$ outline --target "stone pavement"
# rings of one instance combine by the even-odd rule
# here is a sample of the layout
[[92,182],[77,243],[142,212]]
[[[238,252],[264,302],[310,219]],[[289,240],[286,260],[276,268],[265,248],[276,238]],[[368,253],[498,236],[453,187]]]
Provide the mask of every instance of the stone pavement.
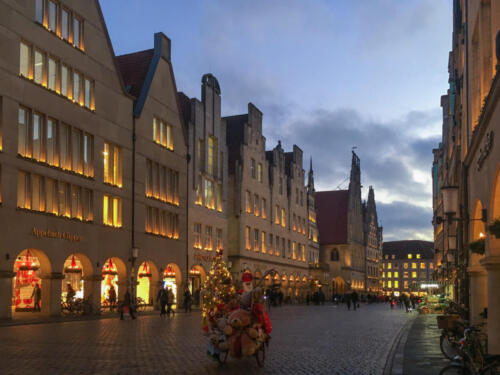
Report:
[[135,320],[110,319],[46,324],[0,327],[0,371],[1,375],[88,374],[105,375],[152,374],[322,374],[382,374],[390,351],[396,337],[410,317],[400,310],[390,310],[387,305],[363,305],[356,311],[349,311],[343,306],[287,306],[271,309],[273,328],[272,338],[263,370],[258,368],[253,358],[238,360],[230,357],[223,368],[206,356],[206,340],[201,331],[199,313],[179,314],[172,318],[162,319],[158,316],[142,316]]
[[449,360],[445,359],[440,350],[439,343],[439,338],[441,333],[437,326],[436,314],[423,314],[417,316],[411,323],[411,328],[407,330],[401,337],[396,350],[392,359],[392,368],[389,374],[394,375],[438,375],[442,368],[448,364]]

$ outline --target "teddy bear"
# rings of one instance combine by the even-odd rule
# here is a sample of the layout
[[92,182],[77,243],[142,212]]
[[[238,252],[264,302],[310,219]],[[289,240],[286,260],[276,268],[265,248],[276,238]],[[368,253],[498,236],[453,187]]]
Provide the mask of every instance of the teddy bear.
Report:
[[228,324],[224,327],[224,332],[228,338],[227,341],[227,345],[231,356],[238,358],[242,356],[250,356],[254,354],[256,349],[256,344],[254,339],[258,336],[258,332],[253,328],[251,326],[251,314],[247,311],[243,309],[239,309],[232,312],[228,315]]

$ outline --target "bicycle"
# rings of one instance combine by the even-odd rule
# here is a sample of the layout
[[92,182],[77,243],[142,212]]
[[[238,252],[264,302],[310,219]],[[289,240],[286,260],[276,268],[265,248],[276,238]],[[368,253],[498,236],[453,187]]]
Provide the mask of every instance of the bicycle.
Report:
[[491,355],[485,353],[483,344],[484,338],[479,328],[475,327],[471,327],[464,330],[464,336],[460,342],[459,354],[446,366],[441,371],[438,375],[500,375],[500,355]]

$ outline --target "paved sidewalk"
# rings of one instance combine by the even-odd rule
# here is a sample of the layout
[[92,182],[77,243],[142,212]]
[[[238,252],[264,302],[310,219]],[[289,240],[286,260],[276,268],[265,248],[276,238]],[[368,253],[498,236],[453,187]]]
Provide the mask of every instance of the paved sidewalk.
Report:
[[[404,344],[403,354],[402,373],[405,375],[437,375],[445,365],[449,363],[449,360],[445,359],[441,352],[439,345],[439,338],[441,333],[437,326],[436,314],[421,314],[416,317],[409,331]],[[397,371],[392,373],[396,375]]]

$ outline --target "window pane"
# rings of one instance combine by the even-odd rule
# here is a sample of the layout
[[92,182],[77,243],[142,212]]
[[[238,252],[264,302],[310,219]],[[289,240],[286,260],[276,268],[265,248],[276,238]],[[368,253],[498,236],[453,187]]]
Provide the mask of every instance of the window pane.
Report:
[[74,18],[73,21],[73,45],[79,48],[80,48],[80,20],[76,18]]
[[56,30],[57,22],[56,24],[57,16],[57,4],[49,0],[48,13],[48,28],[52,31],[56,31]]
[[28,134],[27,136],[28,126],[27,122],[28,116],[27,112],[24,108],[19,108],[18,115],[18,153],[23,156],[27,156],[27,144]]
[[48,88],[52,90],[56,90],[57,67],[57,64],[55,60],[51,58],[49,58],[48,63]]
[[28,209],[32,206],[30,206],[28,190],[29,184],[29,175],[23,172],[18,172],[17,201],[17,206],[21,208],[25,208]]
[[30,61],[30,47],[27,45],[21,42],[20,47],[20,61],[19,72],[21,75],[26,77],[30,77],[29,71]]
[[46,139],[47,159],[47,163],[54,166],[58,166],[57,156],[56,143],[57,145],[56,138],[56,130],[57,132],[56,122],[52,119],[49,118],[47,121]]
[[111,183],[110,172],[110,163],[109,165],[110,160],[110,156],[111,148],[109,143],[104,143],[103,159],[104,175],[104,182],[107,183]]
[[83,172],[85,176],[88,176],[93,177],[93,154],[92,156],[93,150],[93,136],[90,135],[86,133],[84,135],[83,148],[84,146],[83,153]]
[[104,195],[103,198],[103,223],[107,225],[110,225],[109,216],[109,211],[108,213],[109,205],[109,197],[106,195]]
[[91,106],[91,84],[90,80],[86,79],[85,80],[85,86],[84,103],[85,107],[90,108]]
[[76,129],[72,129],[72,141],[71,139],[72,147],[72,169],[74,172],[82,174],[83,173],[82,162],[82,135],[81,131]]
[[80,87],[81,75],[76,72],[74,72],[73,77],[73,101],[78,103],[80,99]]
[[34,81],[37,83],[42,84],[43,80],[43,55],[40,51],[35,51],[34,73]]
[[59,140],[60,150],[59,154],[60,158],[60,167],[67,170],[71,169],[70,150],[70,129],[66,124],[61,124],[59,130],[60,128],[60,135],[59,133],[60,138]]
[[61,72],[61,93],[63,96],[68,97],[68,90],[69,76],[69,72],[68,68],[64,65],[62,65]]
[[43,143],[42,139],[43,133],[43,121],[41,115],[37,113],[34,113],[33,118],[33,136],[32,140],[33,148],[33,153],[32,157],[37,160],[41,161],[45,161],[43,153]]
[[32,175],[32,186],[31,190],[32,194],[32,209],[38,211],[44,211],[44,207],[43,186],[43,178],[37,175]]
[[35,11],[35,20],[40,23],[43,23],[43,1],[45,0],[36,0]]
[[66,40],[68,40],[69,36],[69,15],[67,11],[63,9],[62,8],[61,15],[61,37]]
[[173,141],[172,127],[171,125],[167,125],[166,129],[167,131],[167,148],[171,150],[175,149],[174,148]]

